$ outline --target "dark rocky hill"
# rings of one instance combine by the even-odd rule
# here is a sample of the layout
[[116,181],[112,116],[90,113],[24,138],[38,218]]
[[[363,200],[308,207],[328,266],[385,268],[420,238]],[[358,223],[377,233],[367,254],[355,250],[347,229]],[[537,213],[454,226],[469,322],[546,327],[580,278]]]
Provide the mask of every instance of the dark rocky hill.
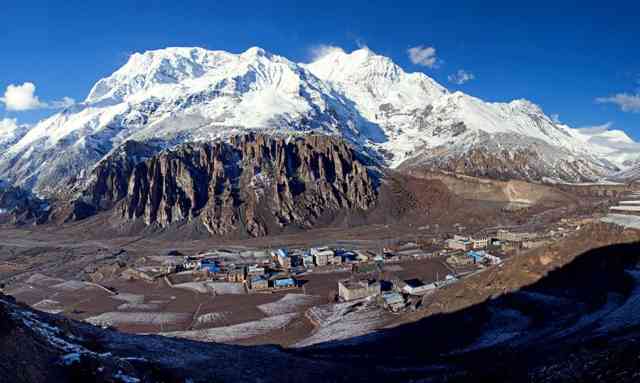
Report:
[[377,179],[350,146],[343,141],[326,136],[314,135],[288,138],[263,135],[247,134],[230,138],[229,142],[195,143],[182,145],[173,150],[150,155],[153,149],[144,144],[131,142],[98,165],[93,172],[79,199],[73,202],[71,211],[66,217],[67,221],[85,218],[103,210],[113,209],[117,219],[124,223],[164,228],[174,225],[187,223],[202,228],[214,235],[244,234],[257,237],[292,225],[305,228],[311,227],[325,216],[338,211],[365,211],[375,204],[377,196]]

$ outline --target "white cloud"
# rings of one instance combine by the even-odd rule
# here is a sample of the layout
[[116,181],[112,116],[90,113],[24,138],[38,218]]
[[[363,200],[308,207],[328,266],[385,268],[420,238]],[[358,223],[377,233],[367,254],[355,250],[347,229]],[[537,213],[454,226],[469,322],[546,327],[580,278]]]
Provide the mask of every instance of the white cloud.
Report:
[[0,98],[0,101],[4,102],[6,110],[21,111],[40,108],[44,106],[35,94],[36,86],[30,82],[26,82],[21,85],[15,85],[11,84],[7,87],[3,98]]
[[320,59],[330,54],[338,52],[341,53],[345,53],[344,49],[340,47],[326,44],[321,44],[311,47],[310,50],[311,58],[312,62]]
[[596,98],[596,103],[609,103],[618,105],[622,111],[629,112],[640,112],[640,94],[619,93],[615,95],[607,97],[602,97]]
[[449,75],[448,78],[449,82],[451,82],[456,84],[461,85],[474,79],[475,79],[475,75],[474,74],[463,69],[459,69],[456,73]]
[[437,68],[441,62],[437,59],[436,50],[434,47],[426,47],[421,45],[419,46],[412,47],[407,50],[410,60],[413,64],[418,65],[425,66],[431,68]]
[[583,127],[578,128],[581,133],[587,134],[589,135],[603,133],[607,131],[613,126],[613,122],[610,121],[600,125],[589,126]]
[[57,109],[67,107],[73,105],[76,101],[69,97],[63,97],[63,99],[49,102],[41,101],[36,94],[36,87],[34,83],[30,82],[26,82],[20,85],[11,84],[7,86],[3,97],[0,97],[0,102],[5,103],[5,109],[9,111],[22,111],[47,108]]

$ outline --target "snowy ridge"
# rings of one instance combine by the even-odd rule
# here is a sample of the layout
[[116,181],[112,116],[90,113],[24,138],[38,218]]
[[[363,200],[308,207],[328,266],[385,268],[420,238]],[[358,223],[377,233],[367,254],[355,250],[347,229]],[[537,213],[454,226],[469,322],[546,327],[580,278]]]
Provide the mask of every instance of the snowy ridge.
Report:
[[[309,64],[298,64],[254,46],[241,54],[195,48],[168,48],[133,54],[126,64],[107,77],[97,81],[83,102],[65,109],[28,129],[1,131],[0,178],[45,195],[68,189],[67,184],[85,180],[94,165],[127,140],[154,141],[157,148],[166,148],[188,141],[211,140],[250,130],[284,133],[307,132],[312,131],[341,136],[385,165],[396,167],[410,159],[415,163],[446,147],[456,152],[494,140],[505,140],[504,150],[511,150],[509,142],[544,143],[535,174],[570,181],[596,180],[630,165],[635,158],[629,149],[638,145],[620,131],[586,132],[556,123],[534,104],[523,99],[505,103],[488,103],[460,92],[450,92],[423,73],[407,73],[390,59],[363,48],[350,53],[335,50]],[[559,163],[572,171],[552,172]]]

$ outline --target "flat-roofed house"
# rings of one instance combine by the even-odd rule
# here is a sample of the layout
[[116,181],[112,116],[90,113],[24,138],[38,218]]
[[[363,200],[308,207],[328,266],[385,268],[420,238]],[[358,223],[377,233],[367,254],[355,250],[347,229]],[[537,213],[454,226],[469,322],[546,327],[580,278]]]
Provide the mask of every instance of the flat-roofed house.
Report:
[[254,275],[256,276],[252,276],[249,280],[249,285],[252,290],[263,290],[268,288],[268,279],[261,275]]
[[327,265],[329,261],[329,257],[333,258],[335,252],[327,247],[316,247],[310,249],[310,253],[313,255],[316,265],[323,266]]
[[347,280],[343,280],[338,283],[339,293],[340,298],[345,301],[350,301],[373,296],[379,295],[381,291],[381,286],[379,281],[371,279],[366,279],[357,281]]

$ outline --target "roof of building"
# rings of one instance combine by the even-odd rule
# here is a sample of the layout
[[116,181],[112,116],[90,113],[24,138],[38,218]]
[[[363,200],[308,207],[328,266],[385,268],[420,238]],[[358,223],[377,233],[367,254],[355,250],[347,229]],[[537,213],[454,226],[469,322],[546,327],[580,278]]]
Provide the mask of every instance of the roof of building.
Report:
[[386,304],[397,304],[404,303],[404,299],[402,295],[396,292],[386,292],[382,294],[382,298],[383,298]]
[[338,282],[341,284],[346,288],[351,289],[361,288],[368,287],[377,283],[379,283],[377,280],[373,279],[363,279],[359,280],[345,280]]
[[421,280],[417,279],[410,279],[404,281],[407,285],[413,288],[423,286],[425,285]]

